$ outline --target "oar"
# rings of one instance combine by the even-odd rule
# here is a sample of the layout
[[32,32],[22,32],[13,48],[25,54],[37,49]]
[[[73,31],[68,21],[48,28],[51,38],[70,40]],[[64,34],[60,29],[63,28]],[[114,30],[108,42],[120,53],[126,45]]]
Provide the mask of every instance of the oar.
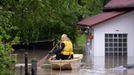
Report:
[[[47,55],[46,55],[41,59],[37,62],[37,66],[40,67],[41,67],[50,55],[51,54],[47,53]],[[58,43],[49,51],[50,52],[52,52],[58,44]]]

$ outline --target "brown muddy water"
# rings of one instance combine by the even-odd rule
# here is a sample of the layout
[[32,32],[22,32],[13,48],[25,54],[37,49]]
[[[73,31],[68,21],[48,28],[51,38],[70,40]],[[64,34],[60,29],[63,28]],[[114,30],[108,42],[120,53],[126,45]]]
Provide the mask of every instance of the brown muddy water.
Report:
[[[80,64],[79,63],[79,68],[71,71],[59,70],[53,70],[51,69],[51,65],[49,64],[47,60],[46,59],[45,66],[43,68],[39,68],[37,74],[40,75],[134,75],[134,68],[128,69],[122,66],[125,65],[130,64],[134,64],[134,57],[119,56],[115,56],[111,55],[113,56],[99,57],[95,57],[90,55],[86,53],[82,53],[84,54],[84,56]],[[26,50],[20,49],[22,50],[16,50],[17,56],[17,63],[20,64],[24,63],[24,53],[27,52],[28,52],[28,60],[29,58],[28,62],[31,63],[32,58],[36,58],[38,60],[40,59],[47,54],[49,50]],[[16,69],[16,75],[24,75],[24,67],[19,67],[17,68]],[[30,68],[29,71],[30,73]]]

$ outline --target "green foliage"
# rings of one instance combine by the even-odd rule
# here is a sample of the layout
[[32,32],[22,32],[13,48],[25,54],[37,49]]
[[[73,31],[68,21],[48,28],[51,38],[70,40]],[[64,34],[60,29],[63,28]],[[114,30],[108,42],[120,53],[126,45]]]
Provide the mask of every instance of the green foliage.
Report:
[[79,14],[81,15],[79,15],[81,19],[80,20],[86,17],[92,16],[98,14],[96,13],[102,12],[103,5],[103,1],[101,0],[78,0],[78,2],[81,7],[79,11]]
[[17,37],[11,41],[10,40],[11,36],[7,35],[4,29],[0,26],[0,75],[13,75],[12,68],[13,68],[13,64],[15,64],[15,58],[12,58],[12,54],[14,50],[13,51],[12,44],[13,44],[17,42],[18,40],[18,38]]
[[24,42],[30,42],[39,40],[50,39],[58,40],[61,35],[61,34],[65,33],[68,34],[71,39],[75,43],[78,32],[77,34],[77,22],[84,18],[90,16],[97,14],[99,12],[101,12],[101,9],[103,5],[103,1],[99,0],[1,0],[0,2],[3,9],[3,10],[7,10],[13,13],[11,14],[12,19],[10,19],[12,25],[15,30],[14,29],[14,33],[11,34],[20,36],[20,40]]
[[86,35],[84,34],[82,35],[78,35],[77,39],[76,39],[77,41],[76,45],[79,47],[84,47],[86,43]]
[[[11,21],[10,20],[13,13],[12,12],[7,10],[7,8],[3,9],[5,7],[1,7],[0,5],[1,10],[0,8],[0,75],[13,75],[12,69],[14,64],[15,64],[15,58],[13,57],[12,56],[14,49],[13,51],[12,45],[18,43],[19,38],[14,34],[14,33],[17,28],[16,26],[13,26]],[[11,34],[12,34],[12,36],[8,35]],[[5,1],[4,5],[6,3]]]

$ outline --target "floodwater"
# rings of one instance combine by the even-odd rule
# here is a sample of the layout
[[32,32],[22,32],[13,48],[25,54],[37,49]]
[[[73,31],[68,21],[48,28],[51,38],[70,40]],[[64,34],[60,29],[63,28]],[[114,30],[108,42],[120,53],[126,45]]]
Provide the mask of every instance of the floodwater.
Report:
[[[85,52],[84,54],[83,52],[84,56],[84,57],[81,62],[79,68],[71,71],[59,70],[53,70],[52,71],[51,66],[49,63],[48,64],[46,59],[46,63],[44,67],[42,68],[38,68],[38,75],[134,75],[134,68],[128,69],[122,66],[125,65],[130,64],[134,64],[134,58],[132,57],[120,56],[116,56],[112,55],[104,57],[95,57]],[[25,50],[21,49],[23,50],[18,50],[16,51],[17,55],[17,63],[24,63],[24,53],[27,52],[28,52],[28,60],[29,58],[28,62],[31,63],[32,58],[36,58],[38,60],[40,59],[48,53],[48,50]],[[24,69],[25,68],[21,68],[17,69],[17,75],[24,75],[24,73],[23,73]],[[21,70],[22,70],[23,70],[22,72]]]

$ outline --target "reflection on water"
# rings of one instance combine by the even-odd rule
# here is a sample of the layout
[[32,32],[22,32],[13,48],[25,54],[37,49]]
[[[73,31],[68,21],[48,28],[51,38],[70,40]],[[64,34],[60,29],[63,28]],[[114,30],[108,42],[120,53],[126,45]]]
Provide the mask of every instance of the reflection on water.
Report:
[[17,63],[24,63],[24,55],[26,51],[28,54],[28,60],[29,58],[28,62],[31,63],[31,61],[34,57],[35,58],[38,60],[45,56],[45,54],[46,56],[49,51],[50,50],[31,50],[19,49],[21,50],[16,50],[15,53],[17,53]]
[[[130,64],[134,64],[134,59],[133,57],[119,56],[113,56],[99,57],[95,57],[88,54],[84,54],[84,58],[83,58],[81,63],[80,65],[80,69],[78,69],[70,71],[61,71],[51,70],[51,65],[47,63],[46,64],[43,68],[44,69],[38,69],[38,75],[134,75],[134,71],[133,67],[132,69],[127,69],[123,67],[123,65]],[[48,53],[49,50],[28,50],[29,64],[31,61],[31,59],[36,57],[38,59],[42,58],[44,56]],[[17,55],[17,61],[18,59],[17,63],[24,63],[24,55],[23,55],[25,51],[26,50],[20,50],[15,52],[19,55]]]
[[[115,56],[111,55],[103,57],[95,57],[88,55],[87,55],[84,60],[85,64],[82,69],[81,68],[82,73],[87,73],[83,75],[89,74],[92,75],[134,75],[134,58],[132,57],[123,56],[117,55],[113,55]],[[123,66],[126,65],[130,67],[131,68],[127,68]]]
[[108,55],[110,56],[106,56],[105,59],[105,68],[113,68],[119,66],[126,65],[127,63],[127,56],[113,55]]

